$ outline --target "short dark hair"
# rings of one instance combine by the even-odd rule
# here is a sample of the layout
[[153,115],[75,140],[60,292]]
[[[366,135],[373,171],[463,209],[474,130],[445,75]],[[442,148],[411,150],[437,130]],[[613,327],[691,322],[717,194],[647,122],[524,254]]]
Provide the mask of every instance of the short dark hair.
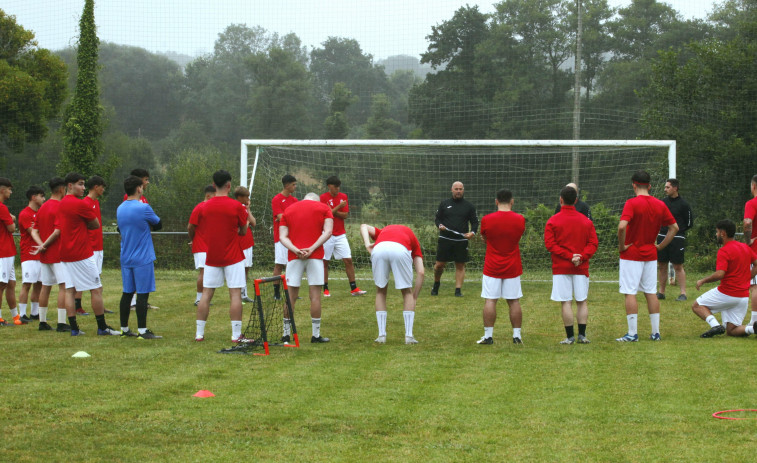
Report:
[[732,238],[735,236],[736,228],[735,223],[728,219],[724,219],[719,221],[718,221],[716,225],[716,229],[725,231],[726,235],[730,238]]
[[335,175],[331,176],[326,179],[326,185],[333,185],[337,187],[340,187],[341,183],[340,179]]
[[10,180],[9,179],[4,177],[0,177],[0,186],[9,187],[7,188],[12,188],[12,184]]
[[562,198],[565,205],[569,205],[571,206],[575,204],[577,199],[577,192],[572,186],[566,186],[561,189],[560,193],[560,197]]
[[496,196],[497,201],[502,204],[504,203],[508,203],[512,200],[513,196],[511,191],[505,188],[504,188],[497,191]]
[[671,186],[677,188],[675,189],[679,189],[680,185],[680,183],[678,179],[674,178],[670,178],[665,182],[670,183]]
[[48,182],[49,187],[52,193],[61,188],[65,188],[66,187],[66,183],[64,179],[56,176],[56,177],[51,178]]
[[204,189],[204,193],[206,194],[211,193],[215,193],[217,190],[216,186],[212,184],[208,184]]
[[232,178],[230,173],[224,169],[216,171],[213,175],[213,182],[217,188],[222,188],[226,183],[230,182]]
[[64,179],[66,186],[69,184],[74,184],[82,180],[86,180],[86,177],[81,174],[77,172],[73,172],[68,174],[67,174]]
[[135,194],[138,187],[142,186],[143,182],[142,183],[142,178],[134,175],[130,175],[125,179],[123,184],[125,192],[127,196],[131,196]]
[[751,182],[757,184],[757,175],[754,175],[751,180]]
[[39,195],[40,194],[44,195],[44,190],[38,186],[32,185],[27,190],[25,194],[27,200],[31,200],[33,196]]
[[149,178],[150,176],[149,172],[145,169],[139,168],[134,168],[130,173],[131,176],[135,176],[141,178],[139,179],[145,178]]
[[632,177],[632,182],[639,184],[644,184],[649,185],[651,180],[650,174],[647,172],[643,170],[639,170],[634,173]]
[[282,182],[283,186],[293,183],[297,181],[295,177],[294,176],[290,174],[287,174],[282,177]]
[[90,189],[96,186],[106,186],[105,182],[103,178],[97,175],[92,175],[87,181],[85,185],[88,189]]

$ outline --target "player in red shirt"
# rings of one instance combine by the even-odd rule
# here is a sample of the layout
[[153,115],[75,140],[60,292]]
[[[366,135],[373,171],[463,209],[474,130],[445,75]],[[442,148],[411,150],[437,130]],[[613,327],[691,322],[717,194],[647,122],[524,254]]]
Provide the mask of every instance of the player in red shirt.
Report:
[[[753,198],[745,204],[745,210],[743,224],[745,242],[749,245],[751,249],[757,252],[757,227],[754,227],[754,222],[757,221],[757,175],[753,176],[750,184],[750,188]],[[757,322],[757,278],[753,278],[750,283],[751,305],[751,318],[750,323]]]
[[497,315],[496,310],[498,299],[505,298],[509,307],[509,316],[513,329],[513,344],[521,344],[522,309],[519,300],[522,296],[520,276],[523,272],[519,246],[519,242],[525,230],[525,220],[523,216],[512,211],[514,200],[512,192],[506,189],[502,189],[496,192],[495,204],[498,210],[483,217],[481,221],[480,232],[486,243],[486,250],[482,281],[482,290],[481,297],[485,299],[483,311],[484,335],[477,343],[482,345],[493,344],[493,329]]
[[[696,286],[698,290],[703,284],[715,281],[720,281],[719,286],[708,291],[697,299],[691,310],[711,326],[710,330],[702,334],[701,338],[708,338],[725,333],[730,336],[747,336],[755,333],[757,322],[750,322],[746,327],[742,324],[748,308],[750,280],[757,274],[757,254],[749,246],[734,240],[736,225],[731,221],[726,219],[718,222],[716,226],[716,238],[722,246],[717,252],[716,270],[713,274],[697,281]],[[722,326],[713,315],[713,312],[721,312]]]
[[11,316],[15,322],[18,317],[15,295],[15,259],[16,249],[15,242],[12,235],[16,230],[16,217],[10,213],[7,207],[4,203],[9,199],[12,193],[12,184],[9,179],[0,176],[0,222],[3,222],[0,226],[0,325],[7,325],[7,323],[2,317],[1,307],[2,305],[2,297],[4,292],[11,312]]
[[228,171],[220,170],[213,173],[213,181],[217,190],[215,196],[207,201],[194,219],[190,219],[189,238],[194,241],[198,227],[206,227],[204,235],[207,252],[204,271],[202,296],[197,306],[196,332],[195,341],[203,341],[206,322],[209,314],[209,307],[216,289],[222,287],[225,281],[230,297],[230,316],[232,332],[232,343],[247,343],[253,341],[244,337],[242,333],[242,311],[241,288],[245,286],[244,255],[239,245],[238,236],[244,236],[247,230],[248,216],[249,212],[242,204],[229,197],[231,186],[231,176]]
[[188,231],[195,223],[194,234],[190,242],[191,249],[193,256],[195,267],[198,271],[198,275],[196,285],[196,298],[194,305],[198,305],[202,295],[204,270],[207,252],[207,246],[205,238],[205,224],[201,224],[197,221],[200,211],[207,201],[215,196],[216,190],[215,185],[211,184],[204,188],[204,201],[196,205],[191,214],[188,226]]
[[[20,233],[20,237],[22,280],[22,285],[19,295],[19,309],[20,321],[28,322],[34,319],[39,319],[39,299],[41,288],[41,267],[39,254],[32,256],[33,246],[43,244],[38,235],[33,233],[37,212],[45,201],[45,194],[43,189],[37,186],[30,186],[26,193],[28,204],[19,214],[18,218]],[[31,317],[27,317],[27,307],[31,290]]]
[[[320,336],[321,314],[321,294],[323,282],[323,261],[324,251],[322,245],[331,235],[333,228],[333,214],[328,206],[320,202],[317,193],[308,193],[302,202],[297,203],[287,208],[281,218],[279,233],[279,239],[282,245],[288,249],[288,261],[286,269],[286,278],[292,310],[294,310],[300,287],[303,273],[307,272],[308,278],[312,332],[311,343],[320,343],[329,342],[329,338]],[[289,322],[285,318],[282,342],[289,342]]]
[[60,245],[60,230],[56,230],[55,224],[60,203],[66,192],[65,180],[57,176],[48,181],[51,192],[50,198],[44,202],[37,213],[35,227],[31,233],[37,236],[36,241],[49,242],[45,251],[35,250],[31,253],[39,252],[41,267],[41,278],[42,286],[39,299],[40,303],[39,311],[40,315],[39,330],[44,331],[52,329],[47,322],[48,303],[52,286],[58,285],[57,306],[57,332],[70,332],[70,327],[67,323],[67,315],[65,301],[65,288],[66,274],[63,265],[60,261],[59,249]]
[[593,222],[581,213],[577,211],[575,205],[578,199],[577,190],[571,186],[565,186],[560,193],[560,210],[547,221],[544,234],[545,246],[551,255],[552,263],[553,283],[551,299],[560,302],[566,337],[560,344],[573,344],[576,340],[574,334],[572,301],[575,296],[577,308],[576,315],[579,330],[577,342],[584,344],[589,343],[586,334],[588,315],[589,261],[598,248],[598,240]]
[[[376,289],[376,315],[378,327],[378,337],[375,342],[384,344],[386,340],[387,303],[386,302],[390,270],[394,274],[395,288],[400,290],[403,298],[403,316],[405,324],[405,344],[418,344],[413,334],[413,326],[416,303],[423,283],[425,272],[422,251],[417,238],[411,229],[403,225],[389,225],[383,228],[378,228],[361,223],[360,231],[365,247],[371,255],[372,270]],[[413,286],[413,266],[416,271],[415,283]],[[376,241],[371,244],[371,239]]]
[[[76,291],[89,291],[91,296],[91,306],[97,322],[97,334],[101,336],[120,335],[120,332],[108,326],[105,320],[102,285],[89,238],[88,230],[96,229],[101,226],[94,210],[83,201],[85,186],[85,177],[78,173],[69,173],[65,179],[67,193],[60,202],[56,219],[56,229],[60,231],[60,259],[65,269],[66,277],[66,305],[72,337],[84,334],[79,328],[76,317],[76,311],[74,298]],[[50,237],[39,250],[44,251],[50,243]]]
[[352,296],[358,296],[366,294],[356,284],[354,267],[349,244],[347,239],[344,221],[349,215],[348,196],[340,191],[341,181],[337,176],[329,176],[326,181],[328,191],[320,195],[320,201],[330,207],[334,216],[334,228],[332,236],[324,244],[324,280],[323,293],[324,297],[330,297],[328,285],[328,274],[329,262],[332,256],[343,261],[350,286]]
[[[273,228],[273,235],[275,258],[275,262],[273,276],[279,276],[288,262],[287,249],[280,242],[279,238],[280,222],[284,212],[287,208],[298,201],[294,195],[297,185],[296,177],[286,173],[282,178],[283,188],[281,192],[272,198]],[[280,299],[280,285],[276,284],[274,287],[274,299]]]
[[[102,275],[103,251],[103,233],[101,213],[99,200],[104,193],[106,186],[104,179],[100,176],[94,175],[87,180],[85,185],[88,190],[88,194],[82,200],[95,211],[97,218],[101,225],[96,229],[88,230],[88,234],[99,274]],[[75,304],[77,315],[88,315],[82,307],[81,302],[82,293],[77,291],[75,295]],[[105,313],[114,313],[106,309]]]
[[[640,290],[644,292],[652,325],[650,339],[654,341],[662,340],[659,333],[660,305],[657,295],[657,251],[666,247],[672,240],[678,230],[678,225],[665,203],[649,195],[650,175],[644,171],[638,171],[632,175],[633,188],[636,196],[626,201],[618,227],[618,243],[620,255],[619,275],[620,293],[624,294],[628,328],[628,332],[616,341],[622,342],[638,342],[637,325],[638,306],[635,294]],[[666,236],[660,243],[656,244],[658,232],[663,225],[669,227]]]
[[249,270],[253,265],[253,257],[254,237],[251,229],[256,226],[256,220],[250,210],[250,193],[248,189],[243,186],[237,186],[234,191],[234,198],[246,207],[248,214],[248,227],[245,236],[239,237],[240,247],[244,254],[245,280],[245,285],[242,289],[242,302],[253,302],[253,299],[249,297],[246,284],[248,278]]

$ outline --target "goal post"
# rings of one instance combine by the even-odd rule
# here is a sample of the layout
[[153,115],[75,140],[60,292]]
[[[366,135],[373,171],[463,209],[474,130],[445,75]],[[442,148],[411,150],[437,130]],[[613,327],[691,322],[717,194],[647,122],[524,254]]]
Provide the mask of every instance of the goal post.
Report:
[[[293,174],[299,183],[294,196],[301,198],[308,192],[322,193],[326,191],[325,179],[333,174],[341,179],[341,191],[349,196],[349,216],[345,222],[353,260],[360,277],[370,276],[370,257],[363,247],[358,229],[361,222],[381,226],[392,223],[406,224],[414,230],[422,245],[426,267],[434,263],[438,232],[434,223],[435,212],[440,202],[450,196],[451,183],[461,181],[465,186],[465,198],[477,208],[479,218],[495,210],[494,199],[497,189],[508,188],[514,193],[515,211],[526,216],[527,226],[521,245],[525,279],[550,279],[550,259],[543,242],[544,224],[554,213],[562,186],[575,180],[574,152],[578,152],[579,197],[590,205],[601,246],[592,262],[593,278],[617,280],[617,224],[623,204],[633,194],[630,178],[636,170],[645,169],[653,176],[652,195],[662,196],[665,179],[676,176],[676,142],[672,140],[293,140],[247,139],[241,141],[240,176],[242,184],[248,185],[252,195],[251,207],[258,223],[255,229],[257,262],[273,262],[271,199],[282,190],[281,178],[286,174]],[[470,277],[483,267],[484,241],[477,237],[470,241]],[[344,277],[340,262],[332,262],[331,278]]]

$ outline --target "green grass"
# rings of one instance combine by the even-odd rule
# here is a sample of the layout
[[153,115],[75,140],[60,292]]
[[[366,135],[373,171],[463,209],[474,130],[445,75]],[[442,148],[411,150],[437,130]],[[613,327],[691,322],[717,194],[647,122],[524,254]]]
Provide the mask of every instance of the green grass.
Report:
[[[390,291],[387,345],[375,345],[376,329],[371,282],[361,281],[368,297],[351,298],[345,281],[331,281],[332,298],[324,300],[322,334],[333,339],[329,345],[311,345],[307,302],[299,301],[296,311],[302,343],[301,349],[275,348],[269,357],[216,354],[231,343],[226,290],[219,291],[207,326],[205,343],[194,343],[193,272],[159,272],[158,290],[150,299],[161,309],[149,313],[149,327],[166,338],[158,341],[96,337],[94,317],[80,317],[84,338],[36,330],[36,325],[0,328],[0,346],[4,360],[0,369],[0,411],[4,434],[0,450],[1,461],[350,461],[645,461],[748,460],[757,442],[754,421],[719,421],[710,415],[719,410],[757,407],[757,369],[754,365],[755,339],[697,338],[708,326],[690,313],[690,303],[662,301],[662,343],[648,342],[649,324],[645,313],[639,317],[640,343],[622,345],[613,340],[627,331],[622,301],[615,284],[593,284],[590,291],[589,345],[558,346],[564,334],[557,304],[549,300],[550,283],[523,283],[524,347],[513,346],[504,300],[491,347],[474,344],[482,334],[480,287],[475,281],[465,284],[463,299],[452,297],[452,282],[444,281],[440,296],[432,299],[425,288],[418,305],[414,333],[421,344],[406,347],[398,292]],[[117,311],[121,275],[108,269],[104,276],[107,307]],[[210,389],[217,397],[205,399],[191,397],[199,389]],[[81,349],[93,356],[84,360],[70,357]],[[112,327],[119,325],[116,313],[108,318]]]

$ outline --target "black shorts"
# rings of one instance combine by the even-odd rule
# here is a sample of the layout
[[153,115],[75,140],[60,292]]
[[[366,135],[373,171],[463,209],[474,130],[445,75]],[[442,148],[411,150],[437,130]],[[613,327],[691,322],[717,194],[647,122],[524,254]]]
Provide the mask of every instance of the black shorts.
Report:
[[[664,249],[658,251],[657,258],[658,262],[670,262],[674,264],[684,264],[685,238],[676,236]],[[664,236],[658,234],[657,244],[661,243],[664,240]]]
[[438,240],[436,260],[440,262],[450,262],[463,263],[468,262],[469,258],[468,253],[468,240],[458,241],[440,238]]

